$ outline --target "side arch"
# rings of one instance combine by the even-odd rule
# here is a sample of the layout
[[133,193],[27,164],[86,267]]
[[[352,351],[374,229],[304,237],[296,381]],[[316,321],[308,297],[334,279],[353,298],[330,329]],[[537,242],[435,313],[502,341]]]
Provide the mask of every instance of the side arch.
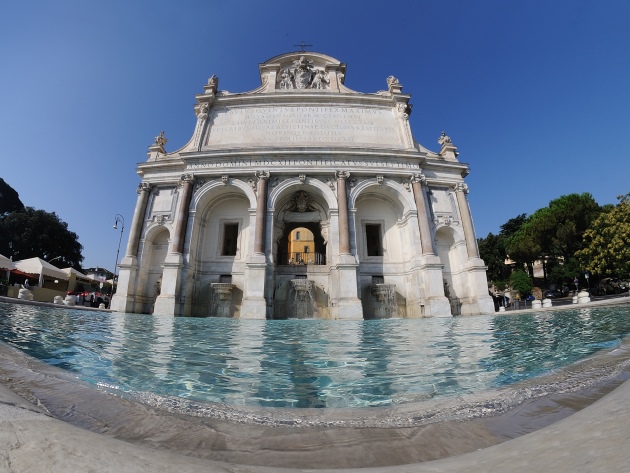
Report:
[[372,193],[381,194],[387,196],[400,204],[402,210],[401,215],[405,215],[415,209],[415,205],[412,194],[405,189],[400,183],[385,177],[380,185],[376,180],[366,179],[360,182],[350,190],[350,195],[349,206],[355,209],[357,201],[368,189]]
[[239,179],[235,179],[229,178],[227,186],[223,181],[218,179],[210,181],[206,183],[196,191],[192,199],[190,209],[193,214],[198,208],[202,208],[221,194],[225,194],[234,193],[235,190],[245,195],[249,202],[251,208],[256,208],[256,196],[251,186]]
[[286,179],[272,189],[269,195],[268,202],[268,207],[275,209],[279,204],[283,200],[298,190],[304,190],[323,197],[329,210],[337,209],[337,200],[336,195],[328,185],[316,178],[306,178],[303,183],[298,177]]

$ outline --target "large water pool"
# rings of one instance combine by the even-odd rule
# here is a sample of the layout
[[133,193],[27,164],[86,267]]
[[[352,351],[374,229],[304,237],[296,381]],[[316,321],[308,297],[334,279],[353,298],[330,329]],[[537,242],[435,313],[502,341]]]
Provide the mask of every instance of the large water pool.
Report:
[[111,391],[134,395],[149,393],[158,397],[256,407],[328,408],[382,407],[433,399],[439,399],[492,390],[557,370],[603,349],[614,349],[630,331],[630,307],[606,307],[520,314],[448,318],[356,321],[300,320],[237,320],[218,318],[175,318],[0,303],[0,340],[44,362],[73,372],[78,378]]

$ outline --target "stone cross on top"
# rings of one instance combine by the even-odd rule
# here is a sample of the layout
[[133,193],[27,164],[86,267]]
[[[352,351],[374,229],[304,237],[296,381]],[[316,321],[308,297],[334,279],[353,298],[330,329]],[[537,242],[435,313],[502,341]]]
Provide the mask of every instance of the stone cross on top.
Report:
[[306,51],[305,50],[305,47],[313,47],[313,45],[311,44],[305,44],[304,40],[303,42],[302,40],[301,43],[296,45],[292,45],[295,47],[300,47],[302,52]]

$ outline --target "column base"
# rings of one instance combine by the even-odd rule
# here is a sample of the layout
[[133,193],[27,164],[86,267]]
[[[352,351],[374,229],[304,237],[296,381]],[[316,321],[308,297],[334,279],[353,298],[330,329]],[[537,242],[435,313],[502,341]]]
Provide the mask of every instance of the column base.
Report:
[[461,307],[461,315],[486,315],[495,313],[494,302],[490,296],[482,296],[474,298],[469,302],[464,302]]
[[452,317],[450,301],[444,296],[436,296],[431,298],[430,298],[425,301],[425,310],[426,316],[431,317]]
[[363,320],[363,308],[361,302],[358,298],[354,298],[350,299],[337,300],[331,311],[331,314],[334,319],[345,320]]
[[240,319],[255,319],[262,320],[266,319],[266,311],[267,313],[266,300],[263,298],[254,298],[250,299],[244,299],[241,305],[240,312]]
[[175,296],[163,295],[159,295],[155,301],[153,311],[153,315],[170,316],[175,316],[179,315],[178,301],[176,300]]
[[120,294],[116,293],[112,298],[110,305],[110,309],[117,312],[130,313],[135,312],[134,308],[135,304],[135,297],[132,295],[124,294]]

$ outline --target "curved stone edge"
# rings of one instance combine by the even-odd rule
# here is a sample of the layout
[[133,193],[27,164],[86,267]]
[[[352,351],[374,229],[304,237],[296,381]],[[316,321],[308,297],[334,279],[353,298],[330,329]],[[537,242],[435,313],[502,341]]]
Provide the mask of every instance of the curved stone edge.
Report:
[[607,472],[630,471],[630,428],[630,380],[626,382],[589,407],[543,429],[483,450],[435,461],[415,464],[363,469],[342,469],[308,470],[301,468],[276,468],[230,464],[183,456],[172,452],[154,450],[83,430],[47,416],[43,411],[0,385],[0,470],[21,473],[84,471],[86,467],[95,472],[200,472],[262,472],[281,471],[288,472],[307,471],[347,473],[365,471],[373,473],[414,472],[470,472],[509,471],[513,473],[534,471],[575,472]]

